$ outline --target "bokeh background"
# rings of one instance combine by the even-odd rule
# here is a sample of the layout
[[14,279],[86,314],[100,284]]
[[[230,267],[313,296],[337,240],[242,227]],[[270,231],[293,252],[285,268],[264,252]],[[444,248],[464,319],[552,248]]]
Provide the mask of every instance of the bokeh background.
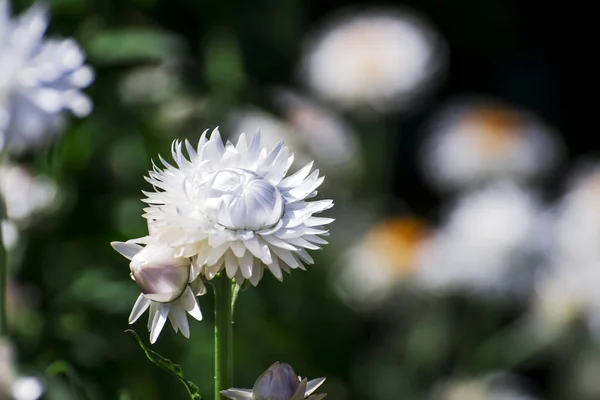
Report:
[[[289,362],[301,376],[328,376],[324,389],[332,400],[448,399],[600,399],[600,359],[596,285],[600,280],[600,258],[591,253],[600,243],[600,189],[594,188],[595,114],[577,90],[587,88],[593,78],[580,66],[589,55],[580,9],[558,4],[507,0],[471,1],[416,0],[381,4],[327,0],[192,1],[188,0],[51,0],[50,35],[76,37],[97,75],[88,92],[95,109],[86,119],[72,119],[58,141],[38,151],[19,154],[15,161],[52,187],[46,206],[21,226],[10,253],[10,327],[21,374],[41,377],[47,399],[182,399],[187,396],[177,380],[147,362],[138,346],[123,332],[138,290],[130,279],[126,262],[108,243],[145,235],[140,191],[149,188],[143,177],[159,154],[166,156],[175,137],[197,141],[203,130],[218,126],[227,138],[260,126],[267,138],[285,139],[301,161],[313,159],[327,178],[319,196],[335,199],[330,241],[307,272],[297,271],[280,283],[271,276],[240,295],[235,314],[235,384],[248,388],[273,361]],[[200,299],[205,321],[192,323],[189,341],[166,328],[154,349],[181,365],[187,376],[209,397],[213,382],[212,300],[210,293]],[[320,64],[314,60],[315,47],[338,26],[374,9],[408,27],[399,37],[371,23],[333,44]],[[336,78],[337,98],[306,77],[309,72]],[[405,82],[394,96],[379,98],[379,90],[396,85],[395,73]],[[453,143],[451,135],[465,127],[478,140]],[[588,251],[592,254],[580,262],[564,254]],[[147,341],[144,318],[132,327]],[[14,191],[26,184],[17,178],[3,191]],[[426,35],[425,41],[404,40],[402,34]],[[369,64],[357,73],[348,72],[356,61]],[[15,12],[23,11],[31,1],[14,1]],[[563,224],[574,208],[584,213]],[[465,200],[482,193],[475,205]],[[579,230],[581,220],[594,226]],[[449,143],[434,141],[449,134]]]

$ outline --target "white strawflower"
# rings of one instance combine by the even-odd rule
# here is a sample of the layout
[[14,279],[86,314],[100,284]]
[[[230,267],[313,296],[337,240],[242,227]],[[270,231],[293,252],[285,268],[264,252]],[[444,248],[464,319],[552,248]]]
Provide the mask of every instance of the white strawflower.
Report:
[[543,221],[539,203],[533,194],[509,182],[502,182],[462,196],[450,211],[442,225],[429,242],[425,244],[418,261],[417,280],[426,287],[439,290],[464,291],[486,296],[511,293],[516,294],[526,294],[530,288],[535,270],[543,261],[540,257],[543,245],[540,239],[544,234],[540,231]]
[[285,177],[294,157],[282,141],[270,151],[262,147],[260,134],[249,135],[241,134],[235,146],[230,142],[224,144],[216,128],[208,139],[205,131],[195,150],[187,140],[185,146],[189,158],[184,157],[183,143],[176,141],[172,144],[172,154],[177,166],[171,165],[161,158],[166,169],[153,168],[147,179],[155,188],[156,192],[146,192],[148,205],[144,214],[157,240],[173,248],[178,257],[192,257],[208,280],[224,269],[228,277],[240,282],[247,278],[255,286],[261,280],[264,268],[268,268],[278,280],[283,280],[282,271],[298,268],[304,269],[304,264],[314,262],[306,249],[315,250],[327,242],[320,237],[329,233],[322,227],[332,222],[331,218],[316,217],[315,214],[332,207],[333,200],[308,201],[317,195],[317,189],[324,179],[317,169],[311,173],[312,162],[291,176]]
[[[176,257],[173,249],[149,236],[144,238],[136,239],[126,242],[111,242],[113,248],[130,260],[131,277],[138,285],[142,292],[135,303],[129,318],[129,323],[132,324],[149,308],[148,329],[150,333],[150,342],[155,343],[168,318],[175,332],[180,331],[188,339],[190,332],[186,312],[196,319],[201,321],[202,315],[195,296],[206,292],[203,282],[199,277],[199,269],[192,265],[188,258]],[[136,243],[144,243],[145,248]]]
[[19,236],[19,229],[25,227],[30,223],[34,216],[50,207],[55,200],[58,192],[56,184],[48,178],[43,176],[35,176],[24,168],[14,164],[5,163],[0,165],[0,198],[3,202],[5,206],[7,219],[2,221],[2,238],[6,248],[11,249],[17,244]]
[[340,297],[352,306],[364,310],[368,310],[378,306],[390,296],[398,285],[412,277],[417,267],[417,261],[420,250],[425,245],[431,234],[432,230],[426,222],[414,216],[405,216],[385,219],[375,224],[367,230],[364,236],[350,245],[348,251],[342,258],[338,269],[332,276],[333,284]]
[[600,263],[600,223],[600,164],[596,162],[579,169],[571,180],[567,192],[560,201],[555,211],[555,232],[557,240],[557,249],[561,258],[569,263],[582,265],[594,263]]
[[309,86],[320,96],[345,108],[360,109],[366,106],[382,112],[404,109],[420,97],[439,76],[446,59],[446,45],[436,31],[422,18],[413,13],[389,10],[374,10],[345,15],[341,18],[333,19],[310,39],[302,66],[303,77]]
[[492,181],[499,178],[526,181],[541,177],[551,169],[559,159],[562,149],[553,130],[531,114],[499,102],[473,98],[457,100],[443,107],[431,120],[421,155],[422,163],[426,177],[437,187],[443,190],[458,189]]
[[0,149],[5,147],[17,152],[37,145],[59,132],[62,124],[62,111],[67,110],[80,117],[88,115],[93,107],[90,99],[79,90],[91,84],[94,77],[92,69],[85,64],[84,54],[77,43],[72,39],[43,39],[48,23],[47,7],[37,4],[33,6],[18,18],[11,18],[8,0],[0,0]]
[[230,399],[237,400],[301,400],[305,399],[312,400],[320,400],[326,397],[326,394],[312,395],[324,382],[326,378],[319,378],[309,381],[305,378],[301,379],[288,364],[276,362],[257,379],[252,389],[239,389],[233,388],[221,391],[221,394]]
[[580,318],[588,322],[590,328],[596,336],[600,338],[600,293],[596,284],[600,279],[600,250],[598,246],[600,239],[600,168],[596,162],[579,170],[571,181],[567,192],[559,201],[554,210],[554,230],[549,232],[555,242],[552,248],[552,257],[549,272],[539,279],[535,300],[533,306],[534,319],[541,333],[546,334],[555,334],[560,332],[571,323]]

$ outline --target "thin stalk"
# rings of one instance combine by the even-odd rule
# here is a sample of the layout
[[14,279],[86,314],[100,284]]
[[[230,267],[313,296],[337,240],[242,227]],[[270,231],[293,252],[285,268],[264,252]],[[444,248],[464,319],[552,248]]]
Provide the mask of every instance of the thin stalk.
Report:
[[[8,273],[8,253],[4,246],[4,243],[1,226],[0,227],[0,337],[5,337],[8,335],[7,328],[7,313],[8,301],[7,297]],[[1,193],[0,196],[0,224],[6,219],[6,208]]]
[[233,341],[232,318],[232,282],[225,273],[221,273],[211,281],[214,290],[215,318],[215,388],[214,400],[221,400],[225,398],[219,392],[231,387],[233,374]]

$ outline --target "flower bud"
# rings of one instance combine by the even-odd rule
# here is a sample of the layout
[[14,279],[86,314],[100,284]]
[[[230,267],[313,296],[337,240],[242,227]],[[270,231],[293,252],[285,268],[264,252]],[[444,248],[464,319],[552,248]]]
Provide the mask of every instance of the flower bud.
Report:
[[158,302],[170,302],[176,299],[181,295],[188,285],[189,273],[189,259],[180,257],[178,258],[173,257],[173,249],[164,244],[153,243],[146,246],[131,259],[130,267],[132,275],[141,290],[148,299]]
[[[254,400],[289,400],[294,399],[297,394],[298,389],[300,385],[300,381],[298,377],[291,366],[285,363],[278,362],[274,364],[257,379],[252,391]],[[304,389],[301,394],[301,399],[304,398]]]
[[223,226],[233,230],[258,230],[275,225],[282,218],[284,207],[284,201],[278,189],[267,180],[253,172],[241,169],[225,169],[216,173],[207,192],[207,200],[208,212],[214,220]]

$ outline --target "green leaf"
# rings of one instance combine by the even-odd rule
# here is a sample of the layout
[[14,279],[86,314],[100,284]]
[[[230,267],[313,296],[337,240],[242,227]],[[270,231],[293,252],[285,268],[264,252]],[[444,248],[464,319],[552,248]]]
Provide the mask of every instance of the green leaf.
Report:
[[124,332],[129,334],[140,346],[149,360],[156,365],[176,376],[185,386],[191,399],[196,400],[201,400],[202,398],[199,392],[199,388],[193,383],[187,380],[184,375],[181,367],[173,362],[150,349],[144,344],[138,335],[134,330],[129,329]]
[[171,61],[178,58],[182,52],[183,45],[180,39],[176,36],[166,32],[147,28],[143,29],[130,29],[118,29],[101,31],[96,33],[88,39],[85,43],[86,50],[89,57],[94,63],[104,65],[126,64],[144,62],[167,61]]

